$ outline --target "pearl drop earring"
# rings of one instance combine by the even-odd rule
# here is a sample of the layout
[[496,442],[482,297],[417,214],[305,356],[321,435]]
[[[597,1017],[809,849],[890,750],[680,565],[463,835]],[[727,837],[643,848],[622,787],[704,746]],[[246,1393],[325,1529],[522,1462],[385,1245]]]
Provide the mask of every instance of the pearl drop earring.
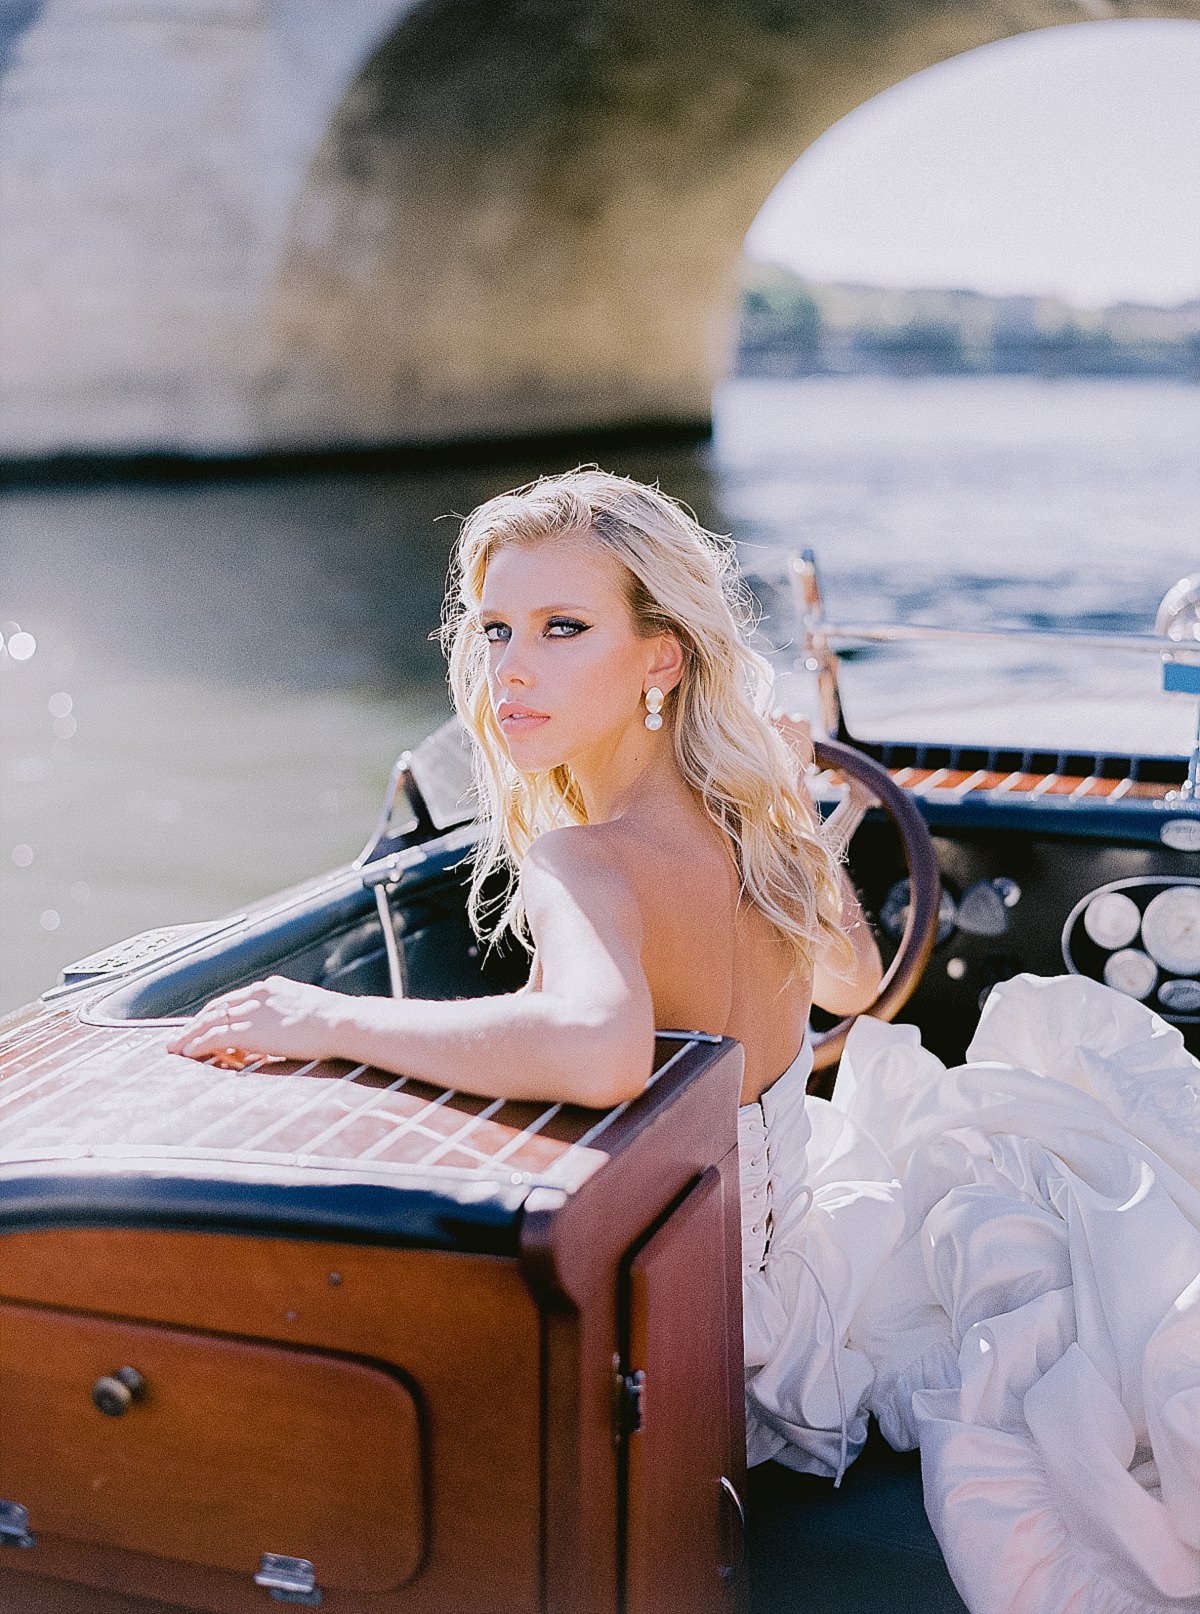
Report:
[[661,711],[665,697],[663,691],[655,685],[645,692],[647,711],[644,721],[646,728],[651,731],[656,731],[662,728],[663,722]]

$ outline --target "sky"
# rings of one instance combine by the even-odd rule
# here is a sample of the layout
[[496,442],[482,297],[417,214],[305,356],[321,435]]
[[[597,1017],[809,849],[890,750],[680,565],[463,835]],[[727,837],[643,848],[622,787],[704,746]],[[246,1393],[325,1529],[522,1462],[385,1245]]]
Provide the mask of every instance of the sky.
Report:
[[1200,296],[1200,21],[1134,21],[1092,23],[1044,30],[969,52],[908,79],[854,110],[809,147],[768,199],[746,238],[750,257],[787,266],[809,278],[911,287],[969,287],[992,293],[1053,293],[1085,307],[1126,300],[1170,305]]

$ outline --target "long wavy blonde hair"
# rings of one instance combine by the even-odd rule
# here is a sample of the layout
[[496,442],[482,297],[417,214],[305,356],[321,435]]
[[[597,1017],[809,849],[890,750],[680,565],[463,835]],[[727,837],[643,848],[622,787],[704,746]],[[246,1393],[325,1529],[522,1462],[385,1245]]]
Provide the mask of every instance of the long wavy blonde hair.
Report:
[[[452,565],[442,631],[454,704],[474,744],[475,781],[481,807],[480,836],[472,873],[468,912],[476,933],[496,941],[507,931],[530,947],[517,876],[522,858],[537,835],[548,829],[587,821],[582,795],[568,765],[537,773],[520,773],[511,762],[488,695],[488,645],[479,623],[485,576],[492,556],[508,545],[531,546],[586,532],[622,564],[635,629],[648,637],[669,630],[684,648],[684,673],[663,708],[680,771],[732,845],[744,899],[758,909],[794,949],[797,966],[810,967],[817,942],[830,936],[849,961],[853,954],[841,930],[839,865],[798,782],[798,760],[769,718],[770,666],[748,643],[754,614],[729,541],[705,531],[684,507],[655,488],[592,467],[538,480],[480,505],[463,523]],[[487,901],[484,888],[498,872],[508,877],[501,896]]]

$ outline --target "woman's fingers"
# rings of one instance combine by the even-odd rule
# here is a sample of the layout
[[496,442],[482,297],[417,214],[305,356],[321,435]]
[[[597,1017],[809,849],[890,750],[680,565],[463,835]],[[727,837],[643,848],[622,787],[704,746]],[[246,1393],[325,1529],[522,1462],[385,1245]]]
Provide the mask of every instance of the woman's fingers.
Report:
[[250,1014],[261,1008],[261,983],[254,983],[212,1000],[183,1026],[168,1046],[168,1051],[195,1057],[204,1057],[239,1045],[251,1028]]
[[168,1047],[168,1051],[184,1054],[191,1057],[205,1057],[229,1048],[242,1046],[248,1041],[249,1025],[235,1023],[193,1028],[188,1028]]
[[213,999],[177,1032],[167,1051],[202,1059],[233,1050],[253,1058],[273,1057],[309,1060],[329,1057],[336,1051],[325,1017],[325,1003],[334,996],[323,989],[274,975],[267,980],[253,982]]

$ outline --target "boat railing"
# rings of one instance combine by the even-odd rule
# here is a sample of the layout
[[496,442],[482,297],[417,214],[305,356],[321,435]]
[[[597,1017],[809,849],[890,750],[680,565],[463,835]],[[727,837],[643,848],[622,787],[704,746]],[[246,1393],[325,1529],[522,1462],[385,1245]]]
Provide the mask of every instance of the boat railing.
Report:
[[[874,623],[806,616],[803,620],[807,632],[820,633],[827,639],[863,642],[953,641],[995,642],[1044,646],[1049,640],[1072,648],[1156,654],[1177,653],[1184,649],[1180,642],[1155,634],[1111,634],[1050,630],[989,628],[959,628],[920,624]],[[1200,657],[1199,642],[1195,652],[1186,652]]]
[[[846,735],[837,670],[840,664],[833,643],[962,643],[1044,647],[1052,645],[1069,649],[1156,656],[1162,664],[1164,691],[1200,696],[1200,578],[1182,578],[1164,598],[1152,633],[1106,633],[1057,629],[974,627],[837,619],[826,616],[814,552],[809,549],[788,554],[788,575],[796,616],[803,632],[803,668],[815,677],[822,727],[828,736]],[[1179,793],[1183,799],[1200,800],[1200,709],[1198,705],[1195,739],[1186,779]]]

